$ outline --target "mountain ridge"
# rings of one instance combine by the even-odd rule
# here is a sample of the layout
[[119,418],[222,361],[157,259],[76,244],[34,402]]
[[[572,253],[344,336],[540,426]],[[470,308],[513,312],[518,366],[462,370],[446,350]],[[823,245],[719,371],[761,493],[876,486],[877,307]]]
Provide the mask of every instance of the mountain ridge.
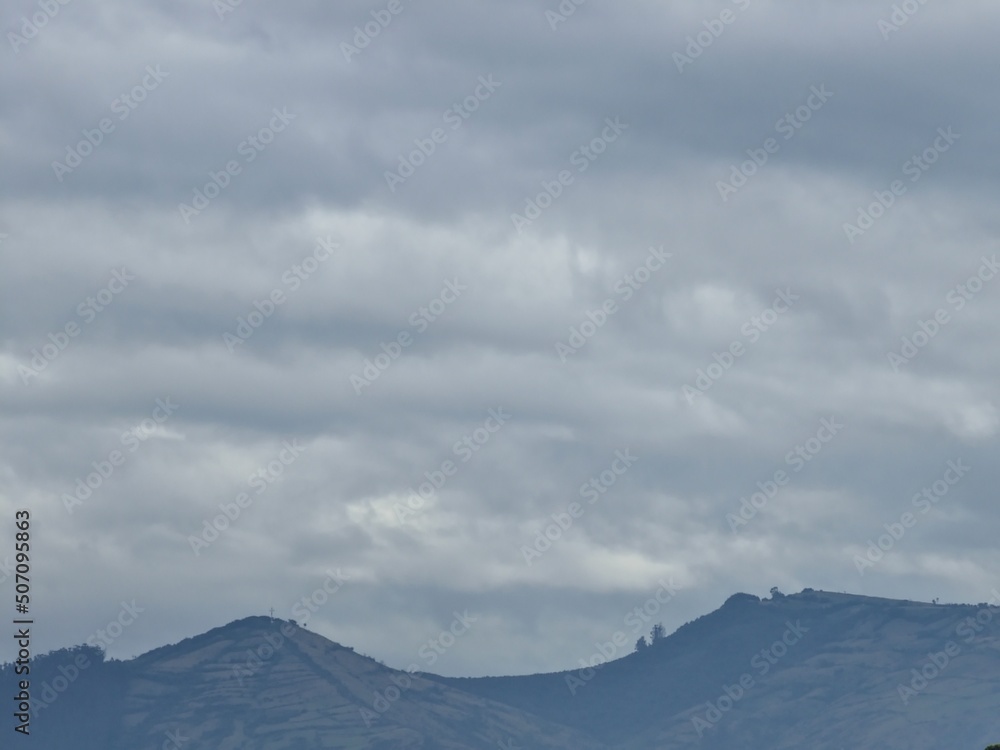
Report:
[[[764,749],[867,747],[906,750],[967,747],[979,750],[1000,736],[1000,595],[994,589],[994,604],[939,604],[809,590],[785,596],[774,590],[770,599],[740,592],[640,651],[607,660],[611,644],[594,643],[594,657],[567,671],[498,677],[444,677],[425,672],[396,670],[289,621],[253,614],[124,661],[104,660],[101,651],[78,646],[37,658],[32,670],[36,689],[50,684],[82,657],[92,660],[35,717],[34,746],[113,750],[165,747],[167,742],[193,750],[308,748],[581,748],[585,750],[670,750],[683,747]],[[0,672],[6,684],[13,671],[4,666]]]

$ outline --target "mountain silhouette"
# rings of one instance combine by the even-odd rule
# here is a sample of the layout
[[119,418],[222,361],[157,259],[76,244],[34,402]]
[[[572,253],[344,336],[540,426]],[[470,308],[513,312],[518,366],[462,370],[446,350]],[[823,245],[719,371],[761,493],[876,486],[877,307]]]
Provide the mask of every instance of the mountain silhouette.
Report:
[[[288,621],[251,616],[127,661],[104,661],[101,651],[88,647],[60,650],[32,662],[33,733],[18,746],[86,750],[237,750],[333,748],[517,748],[651,750],[683,748],[770,750],[790,749],[981,750],[1000,736],[1000,597],[979,605],[931,604],[808,590],[765,599],[735,593],[721,607],[626,657],[605,661],[612,641],[581,645],[581,663],[570,671],[511,677],[453,678],[394,670]],[[6,695],[17,694],[13,665],[5,665],[0,672]]]

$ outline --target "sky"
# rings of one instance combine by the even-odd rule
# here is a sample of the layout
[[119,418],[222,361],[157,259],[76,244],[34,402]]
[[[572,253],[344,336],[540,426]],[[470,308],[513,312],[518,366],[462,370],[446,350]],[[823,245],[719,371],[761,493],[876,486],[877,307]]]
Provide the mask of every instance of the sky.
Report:
[[[462,0],[262,4],[232,0],[110,0],[100,3],[14,0],[4,8],[0,77],[0,612],[15,615],[16,512],[28,509],[29,594],[35,652],[93,641],[123,659],[253,614],[287,618],[393,666],[462,676],[569,670],[621,630],[632,644],[657,621],[672,630],[720,606],[730,594],[819,589],[927,601],[984,602],[998,585],[997,402],[999,101],[986,85],[997,63],[995,2],[717,2]],[[16,656],[11,639],[0,639],[0,661]]]

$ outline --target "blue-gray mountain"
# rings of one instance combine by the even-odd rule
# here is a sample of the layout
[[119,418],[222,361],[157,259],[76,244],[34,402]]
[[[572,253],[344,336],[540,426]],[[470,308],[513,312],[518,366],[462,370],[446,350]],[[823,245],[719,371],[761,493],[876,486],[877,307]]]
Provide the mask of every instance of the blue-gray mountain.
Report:
[[[85,646],[52,653],[32,662],[32,737],[17,737],[20,747],[116,750],[263,750],[322,748],[510,748],[661,750],[684,748],[768,750],[792,749],[979,750],[1000,738],[1000,597],[979,605],[939,605],[806,590],[798,594],[767,599],[736,593],[719,608],[626,657],[604,663],[599,654],[611,644],[580,644],[595,665],[564,672],[513,677],[451,678],[397,671],[286,621],[253,616],[124,662],[104,661],[101,651]],[[18,693],[13,666],[0,667],[5,696]]]

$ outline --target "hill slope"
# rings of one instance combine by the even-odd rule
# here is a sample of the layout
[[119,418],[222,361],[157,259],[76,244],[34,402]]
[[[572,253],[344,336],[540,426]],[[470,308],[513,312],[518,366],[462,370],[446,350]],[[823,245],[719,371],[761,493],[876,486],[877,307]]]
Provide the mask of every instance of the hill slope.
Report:
[[[785,750],[804,747],[834,750],[979,750],[1000,737],[1000,606],[927,604],[807,590],[799,594],[763,600],[743,593],[730,597],[721,608],[682,627],[644,651],[588,670],[514,677],[456,678],[401,673],[289,622],[250,617],[125,662],[104,662],[99,651],[85,647],[55,652],[32,662],[33,698],[41,698],[26,747],[89,750],[231,750],[532,748],[598,750],[671,750],[678,748]],[[0,687],[14,695],[12,668],[0,668]]]
[[[82,671],[78,684],[72,684],[33,720],[30,747],[73,747],[82,750],[149,750],[178,747],[188,750],[259,750],[337,748],[357,750],[495,748],[510,740],[552,750],[596,750],[601,746],[579,733],[545,722],[520,711],[418,676],[392,670],[349,649],[287,622],[254,616],[153,651],[128,662],[97,663]],[[52,680],[71,659],[70,652],[59,652],[36,664],[32,683],[40,688],[45,674]]]
[[922,750],[982,747],[1000,737],[1000,609],[983,605],[937,605],[807,590],[802,593],[765,600],[746,594],[733,595],[719,610],[687,624],[648,649],[588,671],[496,678],[436,678],[442,683],[529,710],[548,719],[582,729],[610,745],[635,750],[693,747],[714,748],[866,748]]

